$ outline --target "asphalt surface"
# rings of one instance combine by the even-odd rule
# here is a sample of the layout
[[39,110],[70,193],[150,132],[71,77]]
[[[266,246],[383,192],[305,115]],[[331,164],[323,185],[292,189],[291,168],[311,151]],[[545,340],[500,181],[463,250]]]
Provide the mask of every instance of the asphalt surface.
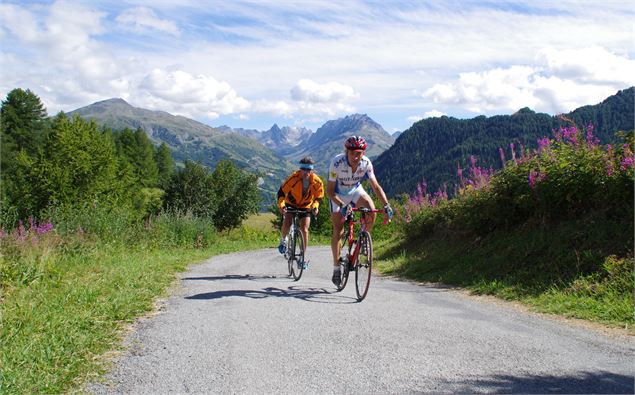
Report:
[[298,283],[287,277],[286,263],[275,248],[217,256],[191,268],[181,276],[180,284],[158,313],[139,321],[126,341],[127,349],[116,361],[113,371],[97,382],[86,386],[86,391],[98,394],[165,394],[170,393],[279,394],[540,393],[589,393],[634,394],[635,344],[632,338],[608,336],[597,331],[519,311],[504,304],[490,303],[442,287],[426,286],[374,276],[367,298],[359,304],[355,298],[354,277],[341,293],[330,282],[331,266],[330,249],[326,247],[309,248],[310,266]]

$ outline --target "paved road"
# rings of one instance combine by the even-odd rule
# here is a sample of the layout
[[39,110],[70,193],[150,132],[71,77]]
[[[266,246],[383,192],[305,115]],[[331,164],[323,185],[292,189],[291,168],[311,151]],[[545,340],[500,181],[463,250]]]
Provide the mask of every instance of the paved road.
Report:
[[98,394],[117,393],[153,394],[176,393],[270,394],[311,393],[316,394],[505,393],[634,393],[634,368],[635,344],[632,339],[609,337],[593,331],[523,313],[503,305],[487,303],[450,290],[375,277],[366,300],[356,303],[354,283],[338,294],[330,282],[330,251],[326,246],[311,249],[312,264],[298,283],[286,278],[286,264],[276,250],[270,249],[218,256],[193,267],[181,276],[181,287],[166,302],[161,312],[140,322],[128,339],[129,348],[103,383],[90,385],[87,390]]

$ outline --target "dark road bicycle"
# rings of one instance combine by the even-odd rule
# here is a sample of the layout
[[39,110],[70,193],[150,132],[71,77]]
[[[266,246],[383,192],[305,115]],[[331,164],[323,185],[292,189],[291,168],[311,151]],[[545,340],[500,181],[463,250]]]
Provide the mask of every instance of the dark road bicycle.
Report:
[[[366,214],[371,213],[386,213],[382,210],[373,210],[366,208],[352,208],[352,212],[346,217],[343,233],[340,242],[342,247],[340,255],[341,257],[341,279],[338,287],[338,291],[343,290],[347,284],[350,272],[355,271],[355,276],[356,292],[358,301],[362,301],[366,297],[370,284],[373,260],[372,239],[370,234],[366,229]],[[361,226],[357,240],[354,231],[356,222]],[[384,215],[384,224],[388,223],[388,216]],[[359,220],[355,218],[355,212],[360,213]]]
[[310,209],[299,209],[288,207],[286,211],[292,215],[292,222],[286,240],[287,249],[284,254],[285,259],[287,260],[289,276],[293,277],[296,282],[300,279],[305,268],[305,250],[304,239],[299,224],[299,219],[310,214]]

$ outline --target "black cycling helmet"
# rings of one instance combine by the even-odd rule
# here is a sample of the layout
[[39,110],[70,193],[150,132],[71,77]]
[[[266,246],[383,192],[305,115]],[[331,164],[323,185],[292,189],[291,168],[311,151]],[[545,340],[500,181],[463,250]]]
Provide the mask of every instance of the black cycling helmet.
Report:
[[358,150],[364,151],[367,147],[368,146],[366,141],[363,137],[359,136],[351,136],[346,140],[345,145],[346,149],[355,151]]

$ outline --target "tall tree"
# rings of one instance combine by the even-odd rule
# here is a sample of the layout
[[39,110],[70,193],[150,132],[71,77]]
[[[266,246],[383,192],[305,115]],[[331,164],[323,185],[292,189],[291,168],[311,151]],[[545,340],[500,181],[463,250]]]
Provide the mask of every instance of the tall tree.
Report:
[[111,205],[130,199],[128,180],[119,167],[114,144],[107,134],[100,132],[94,122],[87,122],[76,116],[70,119],[61,112],[54,120],[43,150],[36,158],[27,157],[23,153],[18,158],[18,165],[22,168],[26,178],[15,193],[21,195],[22,199],[16,201],[23,215],[39,214],[51,205],[72,207],[89,204],[100,204]]
[[20,213],[17,203],[24,202],[24,197],[21,193],[25,186],[29,186],[30,182],[28,176],[18,164],[20,162],[31,162],[33,158],[41,147],[47,128],[47,113],[38,96],[29,90],[17,88],[8,93],[0,108],[0,198],[1,202],[0,213],[0,220],[3,226],[12,227],[20,217]]
[[8,93],[6,100],[2,102],[2,106],[0,112],[2,133],[12,140],[18,150],[24,149],[31,154],[35,153],[38,144],[41,140],[42,130],[44,122],[47,117],[47,113],[39,97],[29,90],[24,90],[17,88]]
[[158,170],[157,163],[154,156],[155,152],[154,146],[143,129],[139,128],[134,132],[127,128],[116,134],[116,143],[118,152],[124,157],[127,162],[131,164],[138,179],[139,183],[142,187],[152,187],[157,186],[158,180]]
[[234,228],[240,225],[249,215],[258,211],[261,197],[257,187],[257,176],[243,171],[236,167],[234,163],[228,160],[223,160],[218,163],[212,175],[213,179],[214,191],[218,204],[218,208],[214,216],[214,225],[219,230],[226,230]]
[[172,154],[168,146],[164,142],[155,150],[155,161],[157,165],[158,171],[158,186],[165,190],[171,178],[175,171],[175,164],[173,159]]

